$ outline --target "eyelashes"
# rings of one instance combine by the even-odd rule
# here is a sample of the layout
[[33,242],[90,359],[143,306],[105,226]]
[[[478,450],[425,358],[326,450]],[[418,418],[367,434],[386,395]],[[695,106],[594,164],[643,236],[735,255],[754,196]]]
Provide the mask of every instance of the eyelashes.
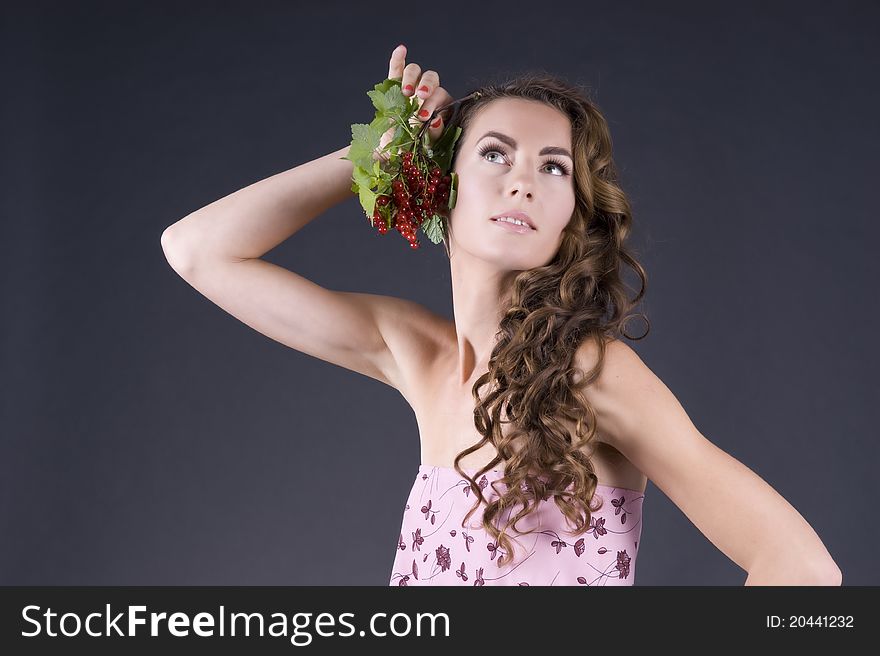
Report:
[[[482,147],[479,151],[480,156],[483,157],[490,152],[498,152],[506,157],[507,153],[502,146],[498,144],[488,143]],[[556,165],[562,172],[563,176],[570,175],[570,170],[567,164],[555,158],[549,158],[545,161],[545,165]]]

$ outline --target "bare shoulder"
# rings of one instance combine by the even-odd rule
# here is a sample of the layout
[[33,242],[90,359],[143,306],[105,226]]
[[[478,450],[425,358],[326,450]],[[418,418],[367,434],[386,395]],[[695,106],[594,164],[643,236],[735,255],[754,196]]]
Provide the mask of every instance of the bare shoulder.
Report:
[[[602,367],[596,380],[592,385],[596,388],[601,388],[608,385],[611,381],[625,375],[629,370],[642,368],[646,366],[634,349],[619,339],[606,338],[604,342],[604,355],[602,355]],[[583,340],[575,353],[575,365],[587,373],[596,367],[599,362],[600,354],[600,345],[593,339]]]
[[[602,366],[595,380],[583,389],[583,393],[596,413],[599,433],[601,440],[621,451],[621,437],[626,433],[624,426],[631,414],[632,403],[638,395],[648,393],[662,383],[645,363],[634,349],[624,342],[617,339],[607,339],[605,345]],[[575,365],[587,375],[599,364],[600,350],[599,345],[593,340],[586,340],[579,347],[575,355]]]

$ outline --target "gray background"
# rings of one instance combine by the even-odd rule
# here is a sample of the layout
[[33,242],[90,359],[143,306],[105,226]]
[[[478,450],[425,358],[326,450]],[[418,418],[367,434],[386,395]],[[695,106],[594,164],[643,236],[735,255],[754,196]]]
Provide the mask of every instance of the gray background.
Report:
[[[610,124],[623,186],[634,206],[636,247],[648,272],[649,337],[630,344],[679,398],[700,432],[769,481],[813,525],[844,572],[844,585],[880,584],[876,559],[877,383],[877,68],[877,3],[568,3],[425,3],[387,10],[374,3],[191,2],[5,3],[2,12],[2,325],[2,440],[0,444],[0,584],[387,585],[404,505],[420,459],[416,417],[395,389],[287,348],[243,325],[197,293],[168,266],[158,241],[165,227],[223,195],[347,145],[352,122],[369,122],[374,111],[365,92],[385,77],[391,49],[404,41],[414,62],[440,72],[442,84],[457,98],[488,75],[540,67],[591,87]],[[406,296],[452,317],[448,263],[440,245],[412,252],[397,234],[373,235],[354,195],[265,256],[329,288]],[[746,574],[714,547],[652,483],[648,483],[636,585],[739,585]]]

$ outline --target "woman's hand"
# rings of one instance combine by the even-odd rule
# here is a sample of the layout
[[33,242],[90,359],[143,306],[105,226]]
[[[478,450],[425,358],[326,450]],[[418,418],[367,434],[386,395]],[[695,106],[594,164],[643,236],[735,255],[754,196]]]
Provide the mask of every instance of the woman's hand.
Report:
[[[434,70],[428,70],[423,73],[421,67],[413,62],[406,64],[407,47],[401,43],[392,53],[389,65],[388,78],[401,80],[401,90],[405,97],[415,96],[418,100],[419,111],[415,114],[420,122],[416,129],[422,128],[421,124],[429,118],[435,109],[451,102],[455,99],[440,85],[439,75]],[[445,126],[442,115],[438,115],[427,129],[429,143],[433,145],[442,134]],[[382,136],[379,146],[380,151],[392,140],[395,129],[394,125]]]

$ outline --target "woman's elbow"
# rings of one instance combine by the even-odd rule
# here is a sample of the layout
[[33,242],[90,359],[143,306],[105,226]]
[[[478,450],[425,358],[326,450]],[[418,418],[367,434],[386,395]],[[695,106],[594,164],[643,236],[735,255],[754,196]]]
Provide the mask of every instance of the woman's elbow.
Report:
[[826,582],[820,585],[838,586],[842,586],[842,570],[832,561],[830,566],[826,574]]
[[811,568],[810,580],[812,585],[829,586],[842,586],[842,571],[833,560],[827,560]]

